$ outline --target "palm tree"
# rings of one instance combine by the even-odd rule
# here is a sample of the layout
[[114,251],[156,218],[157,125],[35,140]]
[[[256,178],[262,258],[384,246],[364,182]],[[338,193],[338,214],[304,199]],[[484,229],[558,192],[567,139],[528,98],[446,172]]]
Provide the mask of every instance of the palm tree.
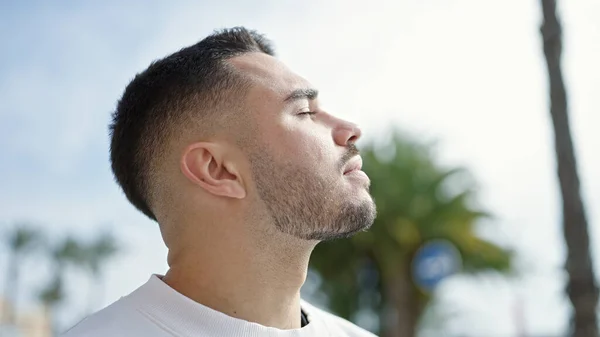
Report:
[[63,274],[55,271],[54,275],[48,284],[39,292],[38,296],[39,300],[43,305],[45,318],[45,322],[50,325],[49,330],[52,331],[52,335],[56,335],[57,330],[53,322],[53,317],[52,313],[55,309],[65,298],[64,286],[63,281]]
[[115,239],[110,233],[102,233],[97,239],[84,249],[85,253],[85,259],[84,263],[91,273],[92,282],[94,285],[95,290],[89,290],[88,307],[87,312],[90,313],[93,309],[95,302],[100,301],[103,293],[103,285],[101,272],[103,263],[118,252],[119,249]]
[[[20,267],[25,257],[35,249],[39,247],[43,242],[43,235],[39,230],[25,224],[17,224],[7,236],[7,244],[9,251],[8,267],[5,276],[5,284],[4,297],[7,301],[12,297],[13,308],[16,308],[18,299],[20,275]],[[2,317],[0,323],[14,324],[14,312],[7,310],[3,310]]]
[[[371,144],[362,150],[365,170],[372,179],[371,193],[377,203],[378,215],[374,225],[369,231],[359,234],[348,240],[339,240],[323,243],[316,247],[311,260],[311,268],[322,276],[321,290],[327,294],[331,311],[349,319],[354,319],[360,314],[371,313],[371,317],[379,317],[379,333],[384,336],[394,336],[410,337],[415,335],[419,320],[426,306],[430,301],[430,295],[416,287],[411,277],[411,265],[414,254],[424,243],[434,239],[444,239],[453,243],[461,253],[465,272],[475,272],[486,270],[508,271],[510,266],[510,252],[478,237],[474,230],[479,220],[486,218],[487,214],[471,206],[474,196],[474,188],[460,186],[458,178],[466,178],[466,171],[458,169],[446,170],[435,164],[429,146],[421,145],[402,137],[396,131],[391,142],[378,151]],[[383,159],[380,153],[387,153],[388,159]]]
[[54,246],[49,247],[49,254],[53,268],[53,275],[47,285],[39,293],[39,300],[43,303],[46,315],[46,321],[53,326],[52,331],[56,332],[56,327],[53,321],[52,313],[55,311],[65,298],[64,287],[64,276],[67,265],[82,266],[86,264],[86,253],[82,244],[73,237],[69,236]]
[[572,318],[573,336],[578,337],[598,337],[596,310],[598,302],[599,292],[595,279],[589,248],[589,237],[586,213],[580,192],[580,184],[569,124],[567,98],[561,69],[562,39],[562,30],[556,12],[556,0],[541,0],[544,22],[541,28],[545,56],[549,78],[550,104],[550,114],[553,122],[558,171],[558,177],[562,198],[563,222],[563,231],[567,248],[566,270],[568,275],[568,281],[566,290],[574,310]]

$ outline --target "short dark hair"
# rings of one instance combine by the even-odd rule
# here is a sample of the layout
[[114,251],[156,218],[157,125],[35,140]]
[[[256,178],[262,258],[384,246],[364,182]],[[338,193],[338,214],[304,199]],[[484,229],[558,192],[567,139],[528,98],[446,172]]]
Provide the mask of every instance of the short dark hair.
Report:
[[187,118],[216,118],[220,116],[205,116],[232,98],[228,95],[233,91],[240,90],[243,80],[225,60],[249,52],[261,52],[274,56],[274,51],[270,43],[263,35],[243,27],[236,27],[216,31],[196,44],[182,49],[162,59],[155,61],[145,70],[137,75],[127,86],[112,116],[109,132],[111,137],[110,154],[111,166],[117,182],[130,202],[145,215],[156,221],[155,215],[151,208],[151,171],[176,129]]

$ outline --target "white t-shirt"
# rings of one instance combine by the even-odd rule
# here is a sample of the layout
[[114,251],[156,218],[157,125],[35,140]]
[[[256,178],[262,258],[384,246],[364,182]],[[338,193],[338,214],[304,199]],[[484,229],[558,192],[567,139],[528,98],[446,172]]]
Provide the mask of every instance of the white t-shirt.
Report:
[[300,329],[285,330],[269,327],[232,317],[193,301],[173,289],[161,280],[157,275],[153,275],[148,282],[127,296],[85,319],[61,336],[66,337],[203,337],[310,337],[374,337],[375,335],[345,320],[317,308],[304,301],[301,302],[302,311],[306,314],[309,323]]

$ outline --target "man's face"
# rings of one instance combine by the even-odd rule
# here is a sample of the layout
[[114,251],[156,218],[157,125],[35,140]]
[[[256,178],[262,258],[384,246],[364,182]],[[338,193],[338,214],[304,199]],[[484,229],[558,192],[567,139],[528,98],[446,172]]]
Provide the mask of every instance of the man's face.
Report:
[[314,91],[308,82],[291,71],[277,59],[262,53],[248,53],[229,61],[251,79],[252,85],[246,100],[247,112],[257,128],[252,137],[257,140],[245,145],[249,155],[252,174],[259,196],[265,204],[268,212],[277,228],[283,232],[307,240],[326,240],[348,236],[370,227],[375,217],[375,205],[368,191],[369,179],[359,168],[361,161],[354,143],[361,135],[357,126],[333,116],[320,108]]

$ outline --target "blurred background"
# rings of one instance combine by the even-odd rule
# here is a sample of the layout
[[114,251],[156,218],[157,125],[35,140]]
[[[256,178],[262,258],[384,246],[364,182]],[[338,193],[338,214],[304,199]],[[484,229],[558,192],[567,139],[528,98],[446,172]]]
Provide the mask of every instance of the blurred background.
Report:
[[[152,61],[198,41],[215,29],[240,25],[259,30],[273,40],[280,59],[319,88],[326,108],[363,126],[362,150],[380,215],[372,229],[349,240],[318,245],[303,293],[305,298],[383,336],[483,336],[490,337],[597,336],[597,288],[593,272],[600,262],[600,155],[600,2],[593,0],[560,1],[556,12],[562,25],[562,37],[552,22],[552,10],[546,11],[546,55],[542,36],[543,6],[551,6],[552,0],[384,0],[226,1],[0,1],[0,325],[0,336],[53,336],[140,286],[153,274],[166,272],[166,250],[156,225],[130,206],[113,179],[108,162],[108,125],[111,112],[129,80]],[[558,143],[564,151],[563,198],[556,169],[555,134],[563,136]],[[556,117],[569,115],[570,135],[564,119],[554,126],[550,112],[550,86],[552,90]],[[581,187],[573,178],[568,139],[572,140]],[[553,65],[562,44],[562,81]],[[561,86],[566,88],[569,109],[561,109]],[[587,221],[578,205],[582,198]],[[549,76],[547,59],[555,77]]]

